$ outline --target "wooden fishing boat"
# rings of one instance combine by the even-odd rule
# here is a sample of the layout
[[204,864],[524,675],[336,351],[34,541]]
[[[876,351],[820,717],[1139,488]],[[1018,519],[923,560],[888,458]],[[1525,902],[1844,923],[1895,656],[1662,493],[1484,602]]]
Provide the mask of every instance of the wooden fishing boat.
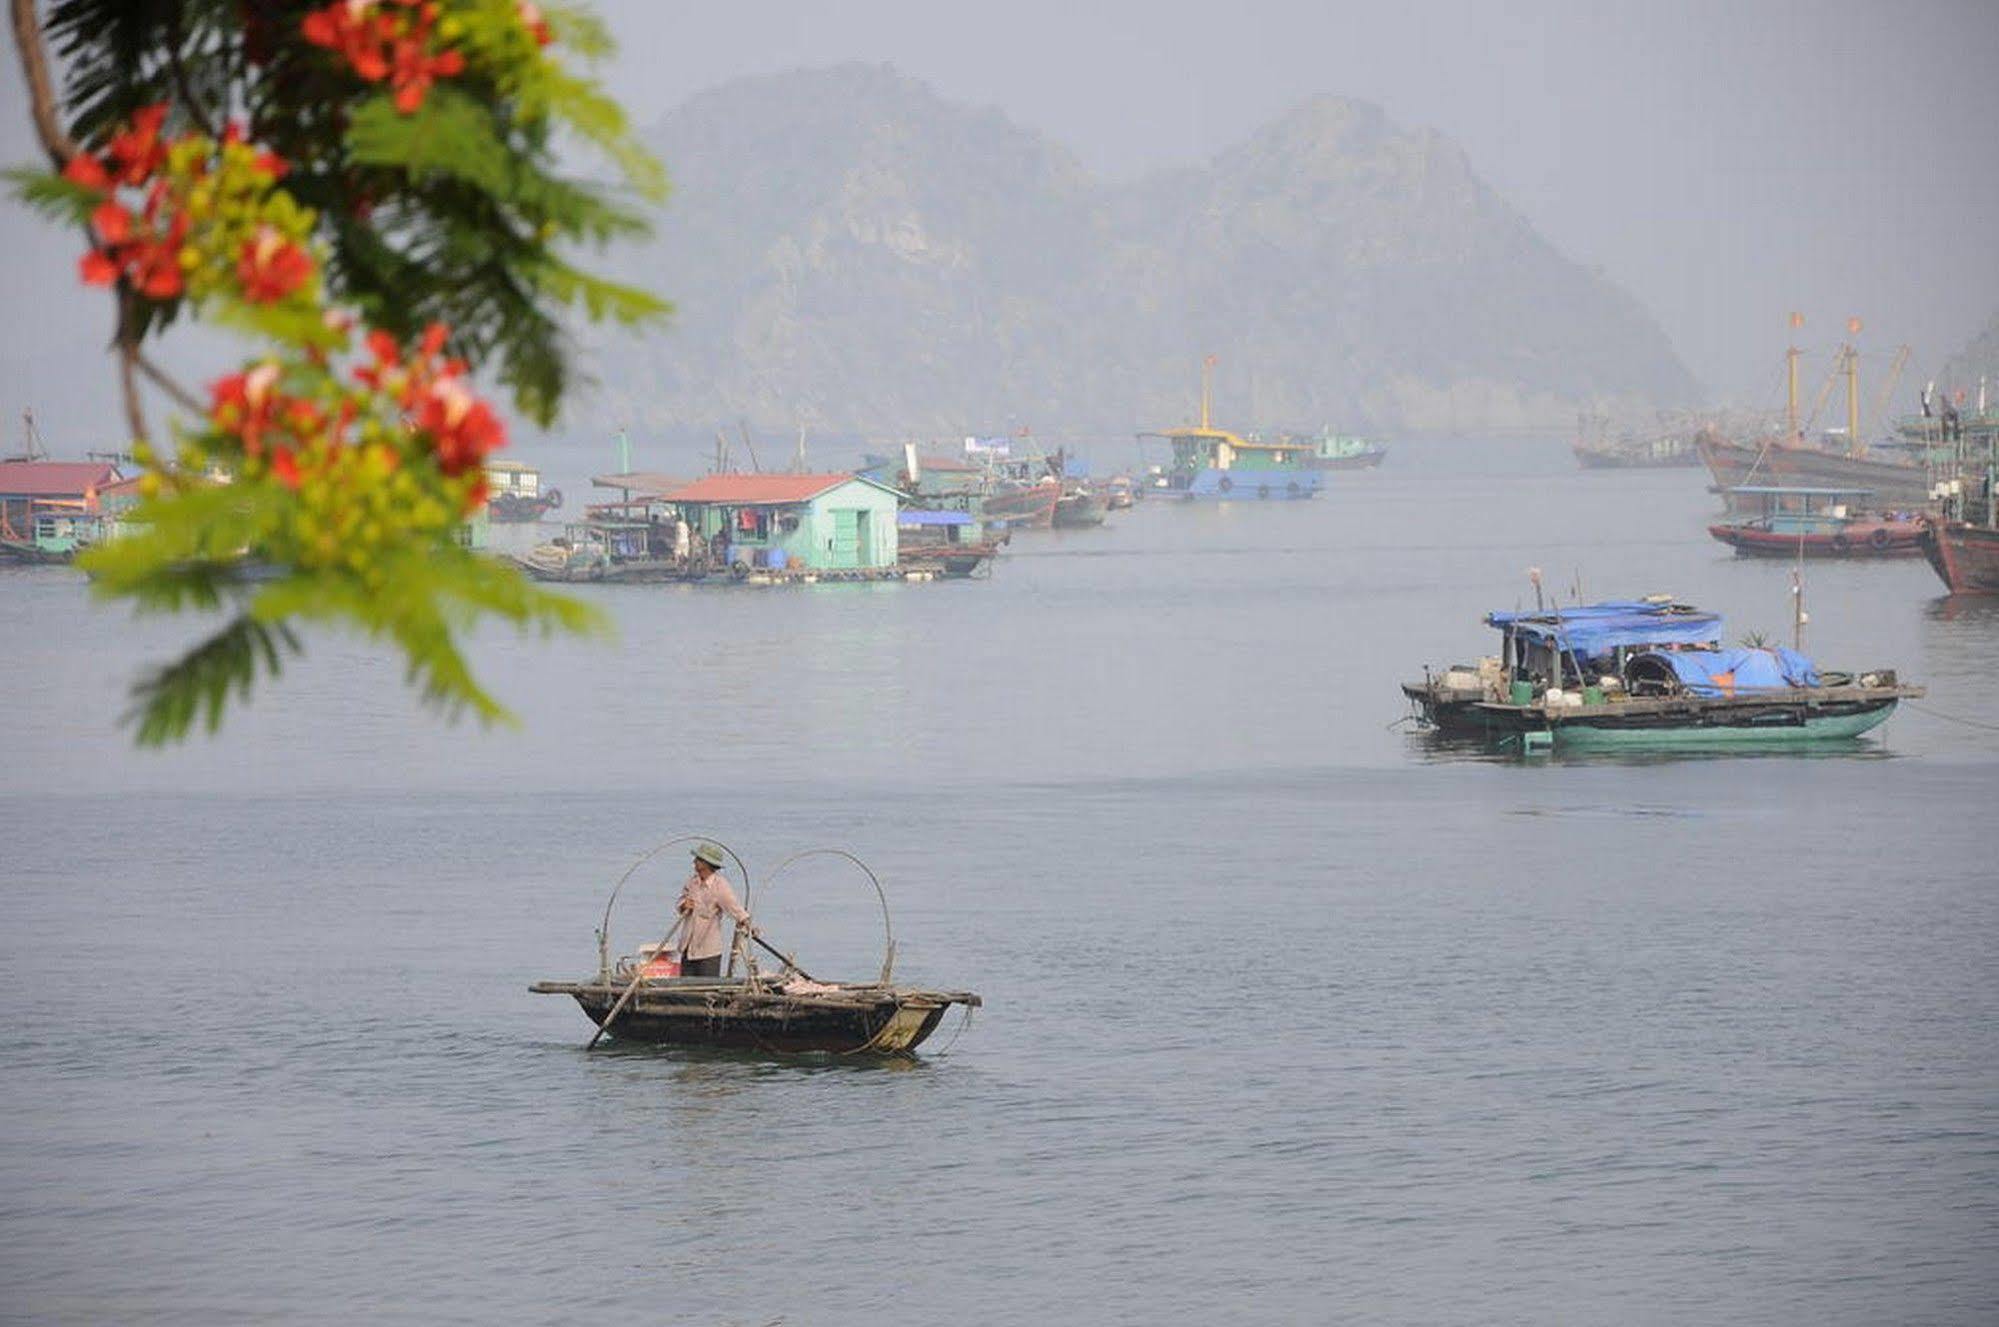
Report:
[[1952,593],[1999,594],[1999,426],[1972,433],[1955,423],[1954,415],[1951,431],[1942,438],[1949,450],[1939,470],[1938,512],[1926,519],[1920,541],[1921,552]]
[[1885,722],[1902,699],[1924,696],[1923,688],[1902,685],[1893,670],[1822,674],[1808,658],[1793,650],[1762,646],[1722,648],[1719,616],[1659,598],[1489,614],[1486,621],[1502,633],[1501,653],[1473,667],[1459,665],[1402,687],[1424,726],[1446,733],[1518,742],[1524,747],[1553,746],[1588,748],[1675,746],[1703,747],[1851,739]]
[[1920,550],[1951,592],[1961,594],[1982,594],[1999,593],[1999,528],[1969,521],[1926,518],[1920,540]]
[[[981,1006],[980,996],[966,992],[947,992],[872,983],[835,985],[830,989],[794,978],[788,985],[805,989],[790,994],[786,982],[746,977],[728,978],[679,977],[646,979],[618,1015],[608,1034],[616,1039],[662,1045],[713,1047],[781,1053],[807,1053],[907,1055],[933,1034],[951,1005]],[[535,982],[530,992],[572,996],[592,1021],[602,1027],[629,982]]]
[[1078,485],[1073,486],[1065,485],[1065,491],[1057,503],[1052,516],[1052,525],[1057,528],[1085,528],[1104,525],[1109,508],[1108,497],[1086,486]]
[[[808,859],[829,858],[856,866],[872,886],[881,908],[885,941],[880,974],[871,981],[831,982],[817,980],[747,927],[737,927],[729,947],[728,973],[720,977],[678,976],[678,960],[669,962],[671,936],[613,964],[608,955],[612,914],[623,888],[643,866],[675,846],[701,842],[704,854],[714,841],[709,836],[683,835],[666,840],[630,866],[614,886],[598,931],[598,972],[583,981],[542,981],[529,986],[530,993],[571,996],[599,1030],[597,1036],[652,1045],[721,1048],[770,1053],[905,1056],[912,1054],[936,1029],[953,1004],[968,1011],[983,1004],[975,993],[897,985],[892,980],[895,946],[884,891],[871,869],[852,854],[836,849],[813,849],[790,858],[771,873],[765,892],[793,866]],[[744,907],[752,905],[748,869],[731,849],[719,847],[736,865]],[[780,961],[779,971],[767,972],[757,966],[757,948]]]
[[1874,513],[1860,509],[1871,496],[1866,490],[1757,485],[1730,489],[1731,507],[1760,501],[1763,507],[1758,515],[1708,526],[1710,535],[1743,556],[1835,558],[1877,558],[1917,555],[1923,527],[1920,517],[1913,513]]

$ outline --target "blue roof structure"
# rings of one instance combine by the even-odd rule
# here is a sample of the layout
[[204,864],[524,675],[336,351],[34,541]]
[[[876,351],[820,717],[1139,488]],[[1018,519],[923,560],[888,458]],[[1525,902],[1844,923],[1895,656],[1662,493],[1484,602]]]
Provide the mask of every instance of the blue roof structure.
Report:
[[964,526],[972,524],[972,518],[967,512],[942,510],[903,510],[898,513],[897,522],[899,526],[915,527],[936,526],[944,527],[955,526]]
[[1718,640],[1722,633],[1722,617],[1679,604],[1638,601],[1609,601],[1560,609],[1490,613],[1485,620],[1496,628],[1510,631],[1534,644],[1555,644],[1560,650],[1580,656],[1595,656],[1618,647],[1661,645],[1700,645]]

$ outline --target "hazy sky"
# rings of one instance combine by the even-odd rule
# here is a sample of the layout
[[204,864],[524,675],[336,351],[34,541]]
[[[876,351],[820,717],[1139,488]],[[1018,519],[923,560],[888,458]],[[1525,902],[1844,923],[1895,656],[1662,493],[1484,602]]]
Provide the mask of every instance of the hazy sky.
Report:
[[[740,75],[857,59],[891,63],[952,99],[993,106],[1072,149],[1089,169],[1115,178],[1207,157],[1314,94],[1331,93],[1377,101],[1404,127],[1433,126],[1464,146],[1476,170],[1565,253],[1600,268],[1649,307],[1712,397],[1755,404],[1779,400],[1787,312],[1803,310],[1819,373],[1848,316],[1860,315],[1874,383],[1897,343],[1912,344],[1919,369],[1933,369],[1999,311],[1999,73],[1999,3],[1983,0],[1858,4],[1850,0],[1552,4],[1067,3],[1027,0],[985,6],[900,0],[747,2],[735,6],[607,0],[600,6],[624,47],[607,76],[642,125],[698,91]],[[110,376],[97,359],[106,311],[72,284],[75,238],[46,232],[11,205],[0,216],[10,313],[0,331],[5,407],[40,402],[51,444],[115,426]],[[18,67],[9,53],[0,97],[0,147],[9,160],[31,159]]]

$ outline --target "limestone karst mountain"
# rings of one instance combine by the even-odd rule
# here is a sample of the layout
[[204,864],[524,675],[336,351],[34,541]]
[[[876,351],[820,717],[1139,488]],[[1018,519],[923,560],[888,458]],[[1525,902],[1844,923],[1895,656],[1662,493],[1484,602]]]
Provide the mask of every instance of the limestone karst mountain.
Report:
[[1217,401],[1240,427],[1339,427],[1386,431],[1569,426],[1581,402],[1681,403],[1695,388],[1658,327],[1627,294],[1561,255],[1476,177],[1461,151],[1433,131],[1401,131],[1368,104],[1327,97],[1303,107],[1207,163],[1116,185],[1092,178],[1067,151],[991,110],[956,105],[885,67],[851,65],[741,80],[696,97],[664,118],[649,136],[676,183],[654,241],[628,257],[635,276],[676,302],[675,323],[642,343],[606,342],[593,360],[600,387],[579,406],[590,424],[693,434],[742,419],[761,430],[909,437],[1029,427],[1049,436],[1112,436],[1187,417],[1199,357],[1218,356]]

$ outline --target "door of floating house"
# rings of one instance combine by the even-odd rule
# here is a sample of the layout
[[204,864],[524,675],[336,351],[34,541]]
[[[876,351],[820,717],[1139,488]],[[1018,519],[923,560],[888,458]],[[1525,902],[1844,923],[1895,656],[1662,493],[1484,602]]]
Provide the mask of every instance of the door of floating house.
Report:
[[831,512],[833,519],[833,529],[830,564],[835,569],[854,569],[864,565],[865,546],[862,540],[864,527],[864,512],[851,509],[836,509]]

